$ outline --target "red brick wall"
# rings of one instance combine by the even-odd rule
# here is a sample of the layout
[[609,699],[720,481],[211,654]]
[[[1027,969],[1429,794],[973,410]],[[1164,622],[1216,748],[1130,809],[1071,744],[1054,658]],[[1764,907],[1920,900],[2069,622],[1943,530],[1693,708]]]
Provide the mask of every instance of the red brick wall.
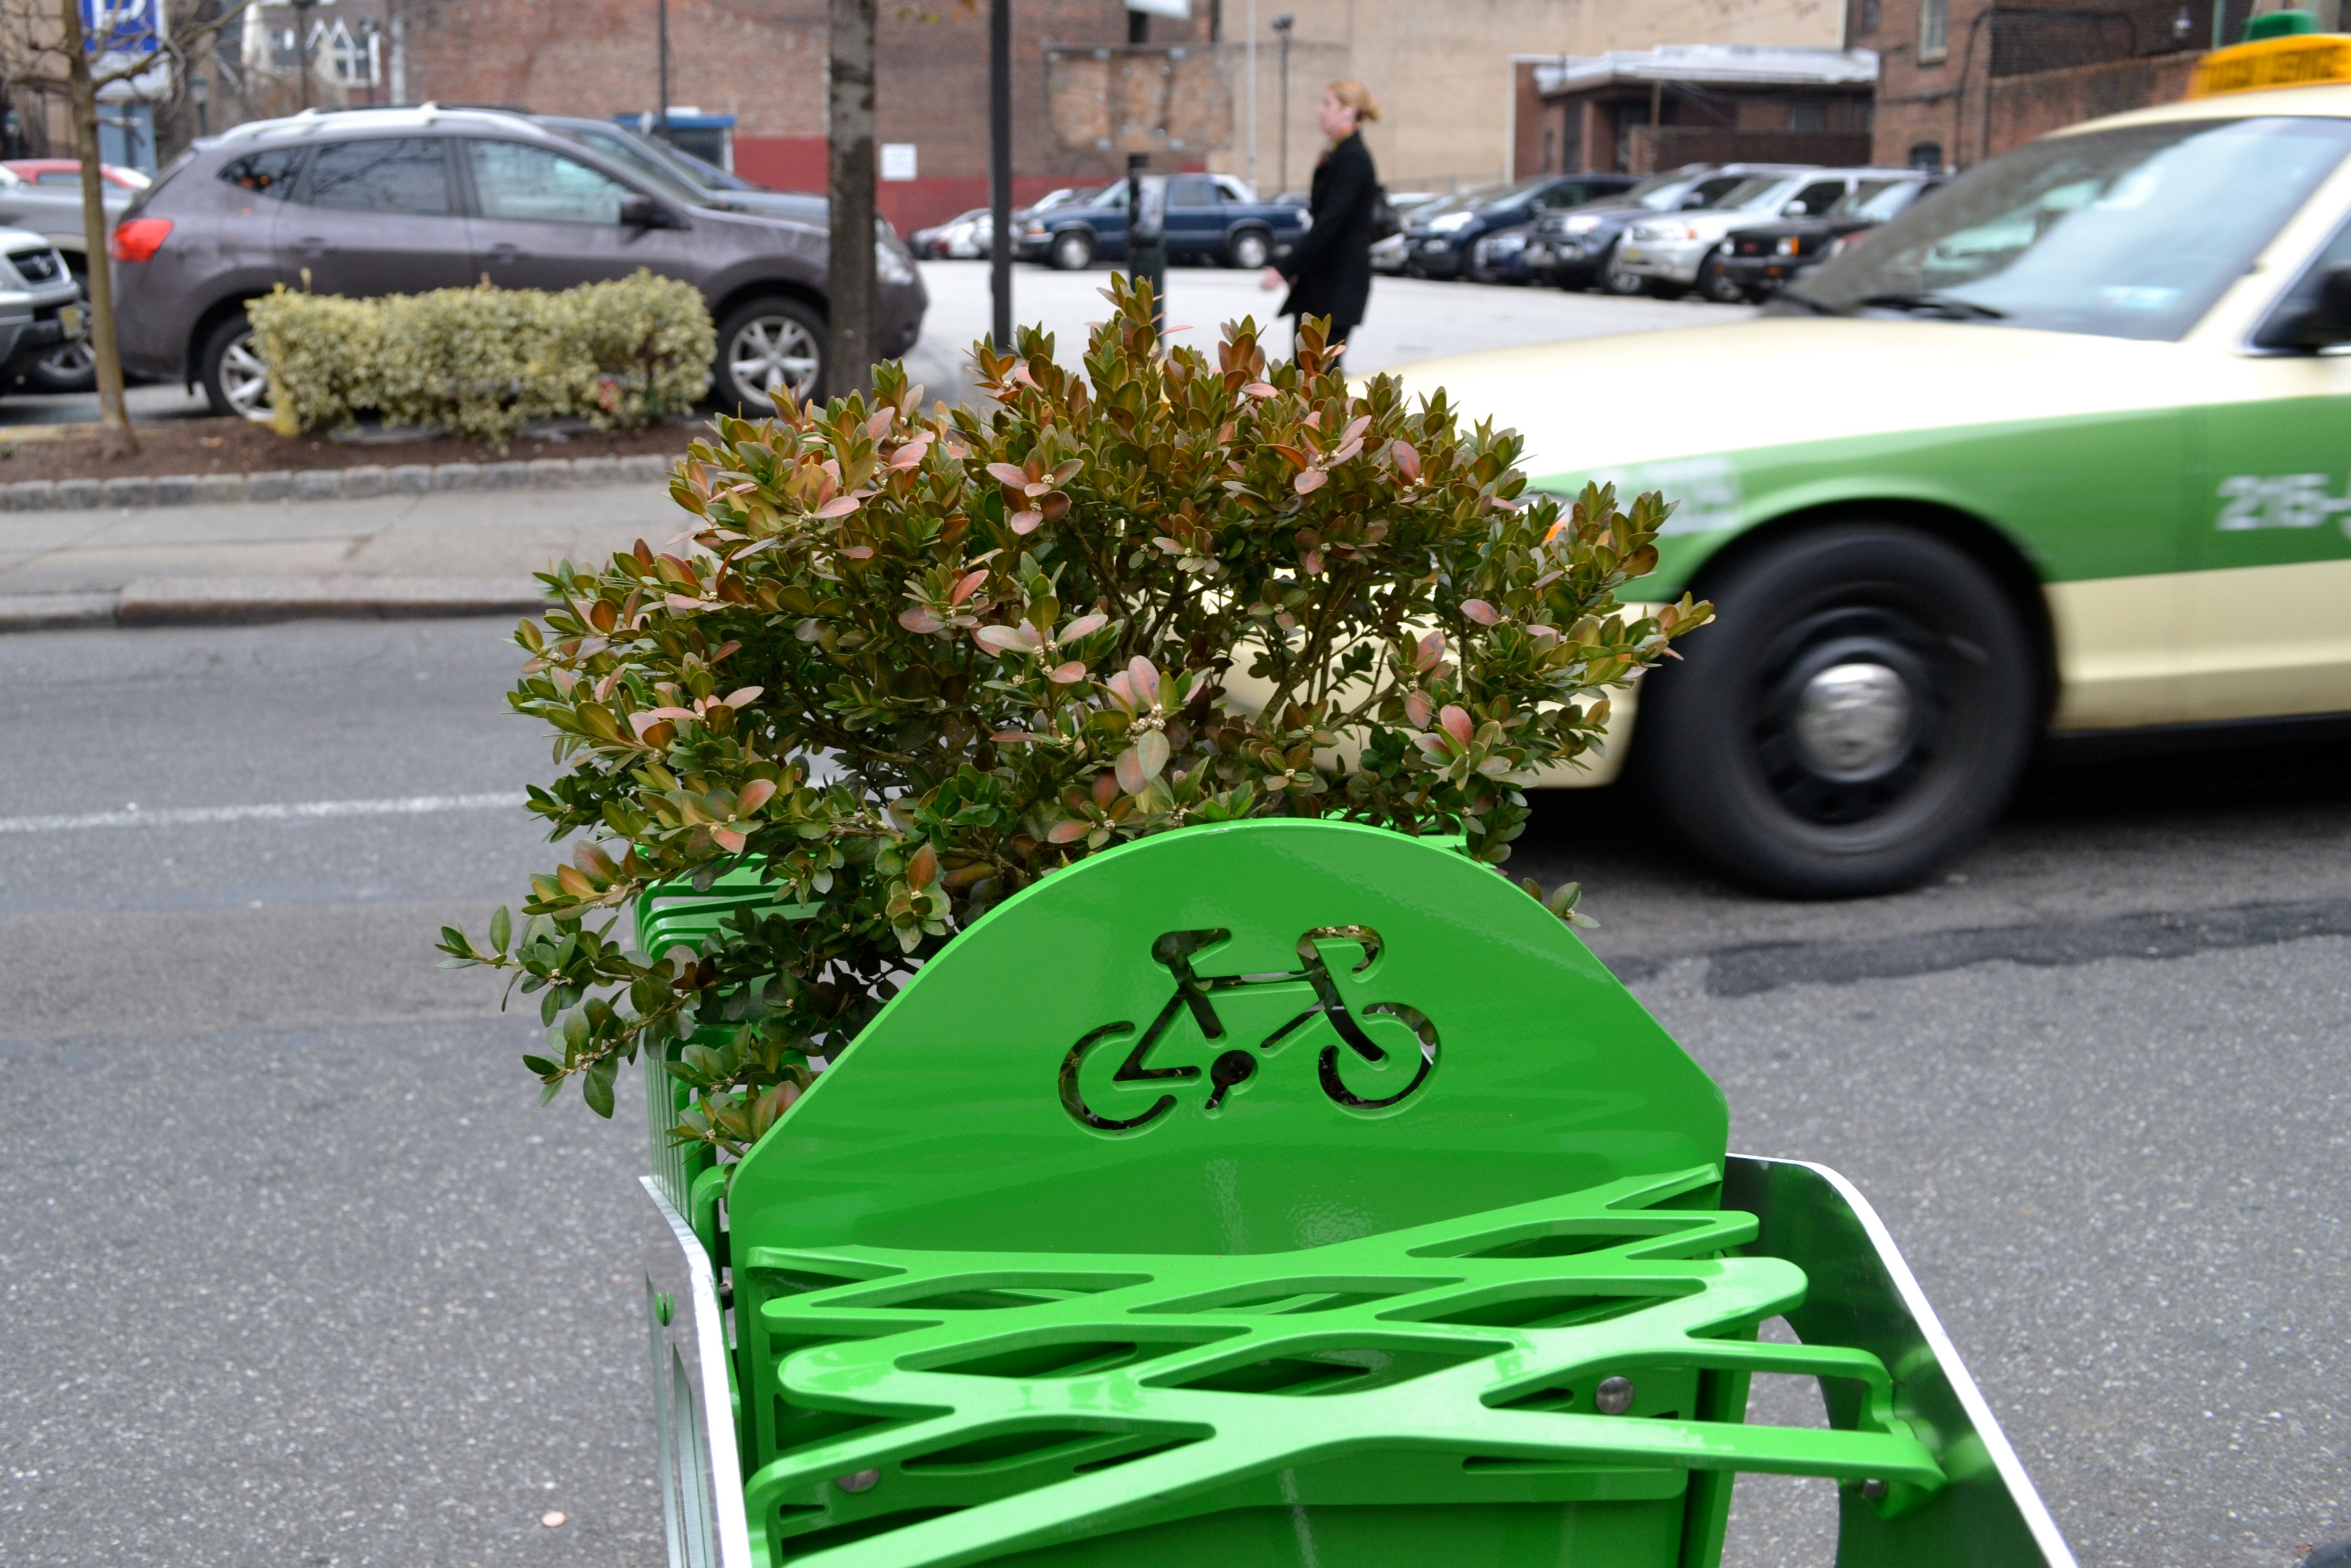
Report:
[[1990,97],[1990,151],[1993,156],[2048,132],[2091,119],[2184,99],[2198,55],[2181,54],[2101,64],[2001,78],[1991,84]]
[[[410,97],[419,100],[514,104],[544,112],[601,117],[653,109],[657,93],[655,6],[647,0],[394,0],[407,19]],[[672,104],[736,117],[736,167],[746,178],[784,189],[821,189],[825,182],[826,0],[668,0]],[[878,186],[880,207],[904,231],[985,202],[987,168],[987,47],[986,5],[967,11],[951,3],[904,7],[886,2],[880,6],[876,105],[879,140],[916,144],[920,180]],[[1014,161],[1016,192],[1028,200],[1065,183],[1104,182],[1123,171],[1123,158],[1061,149],[1045,122],[1042,45],[1124,41],[1127,19],[1120,0],[1021,0],[1014,7]],[[1153,18],[1154,41],[1208,41],[1212,6],[1199,5],[1190,25]]]

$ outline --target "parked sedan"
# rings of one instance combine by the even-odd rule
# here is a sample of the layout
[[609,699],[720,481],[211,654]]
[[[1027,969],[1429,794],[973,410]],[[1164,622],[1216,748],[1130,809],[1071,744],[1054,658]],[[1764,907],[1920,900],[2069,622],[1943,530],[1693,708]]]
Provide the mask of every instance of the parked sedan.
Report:
[[[64,186],[78,190],[82,166],[78,161],[63,159],[22,159],[7,161],[0,165],[31,183],[43,186]],[[153,182],[151,175],[135,168],[102,163],[99,171],[102,182],[129,193],[145,190]]]
[[[830,198],[819,192],[769,191],[753,184],[654,138],[610,120],[543,115],[531,117],[538,124],[602,156],[674,197],[701,206],[779,217],[823,226],[829,219]],[[877,229],[895,237],[886,222],[877,219]]]
[[1476,189],[1422,208],[1403,219],[1406,271],[1421,277],[1449,278],[1466,275],[1472,247],[1479,239],[1497,230],[1531,223],[1550,212],[1563,210],[1631,188],[1636,182],[1633,177],[1610,173],[1546,174],[1511,183]]
[[1523,285],[1536,280],[1527,254],[1535,232],[1535,223],[1527,223],[1489,233],[1474,243],[1470,249],[1466,275],[1477,282]]
[[1540,218],[1526,257],[1535,278],[1568,288],[1597,287],[1615,295],[1644,293],[1646,280],[1625,272],[1615,265],[1622,234],[1633,222],[1656,214],[1705,209],[1758,172],[1783,171],[1791,166],[1735,163],[1727,165],[1695,163],[1648,177],[1626,191]]
[[[1304,210],[1286,202],[1258,202],[1245,184],[1229,175],[1189,174],[1168,178],[1165,225],[1168,259],[1217,261],[1250,271],[1286,254],[1307,227]],[[1086,200],[1051,208],[1041,202],[1024,218],[1016,241],[1022,259],[1046,261],[1060,270],[1078,270],[1099,259],[1123,260],[1127,253],[1127,183],[1117,181]]]
[[946,222],[913,232],[907,242],[911,254],[923,259],[968,259],[987,256],[991,241],[992,213],[987,207],[967,211]]
[[[357,297],[468,286],[483,275],[508,288],[559,289],[647,269],[695,285],[717,322],[716,398],[722,408],[764,412],[777,392],[807,397],[823,389],[829,234],[820,222],[709,206],[518,113],[430,108],[353,111],[250,123],[197,143],[131,207],[113,233],[120,342],[127,369],[202,386],[216,412],[268,418],[266,369],[255,353],[245,304],[279,283]],[[916,341],[927,300],[918,273],[901,247],[877,238],[879,354],[901,355]]]
[[1947,180],[1923,176],[1863,183],[1823,216],[1799,218],[1730,231],[1716,261],[1723,275],[1739,283],[1749,299],[1761,300],[1834,254],[1844,240],[1886,223]]
[[50,390],[38,379],[40,367],[54,360],[62,348],[84,345],[85,322],[80,286],[63,256],[47,236],[19,229],[0,228],[0,389],[25,383]]

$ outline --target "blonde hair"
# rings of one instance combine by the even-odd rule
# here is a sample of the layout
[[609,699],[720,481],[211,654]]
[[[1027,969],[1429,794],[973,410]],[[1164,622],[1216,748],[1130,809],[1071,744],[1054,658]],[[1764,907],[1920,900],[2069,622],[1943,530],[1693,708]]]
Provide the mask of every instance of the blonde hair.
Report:
[[1375,122],[1380,117],[1379,106],[1367,88],[1360,81],[1352,78],[1331,82],[1325,90],[1343,104],[1353,110],[1359,122]]

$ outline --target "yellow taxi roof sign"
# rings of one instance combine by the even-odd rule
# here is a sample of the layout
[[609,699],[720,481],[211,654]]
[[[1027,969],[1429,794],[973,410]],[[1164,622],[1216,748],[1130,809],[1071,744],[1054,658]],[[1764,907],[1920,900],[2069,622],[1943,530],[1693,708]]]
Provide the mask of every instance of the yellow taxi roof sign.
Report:
[[2190,99],[2239,92],[2351,82],[2351,34],[2296,34],[2260,39],[2212,51],[2199,62],[2187,95]]

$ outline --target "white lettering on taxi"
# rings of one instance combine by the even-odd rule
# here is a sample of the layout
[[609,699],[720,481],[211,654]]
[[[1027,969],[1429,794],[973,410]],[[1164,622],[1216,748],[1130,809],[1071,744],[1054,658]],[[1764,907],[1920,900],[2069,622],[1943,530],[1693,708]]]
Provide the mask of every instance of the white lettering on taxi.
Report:
[[[2217,493],[2222,504],[2214,524],[2219,531],[2243,531],[2266,528],[2311,528],[2351,510],[2351,493],[2339,497],[2327,493],[2332,480],[2328,474],[2313,472],[2283,475],[2231,475],[2220,480]],[[2351,533],[2351,519],[2345,519],[2346,533]]]

